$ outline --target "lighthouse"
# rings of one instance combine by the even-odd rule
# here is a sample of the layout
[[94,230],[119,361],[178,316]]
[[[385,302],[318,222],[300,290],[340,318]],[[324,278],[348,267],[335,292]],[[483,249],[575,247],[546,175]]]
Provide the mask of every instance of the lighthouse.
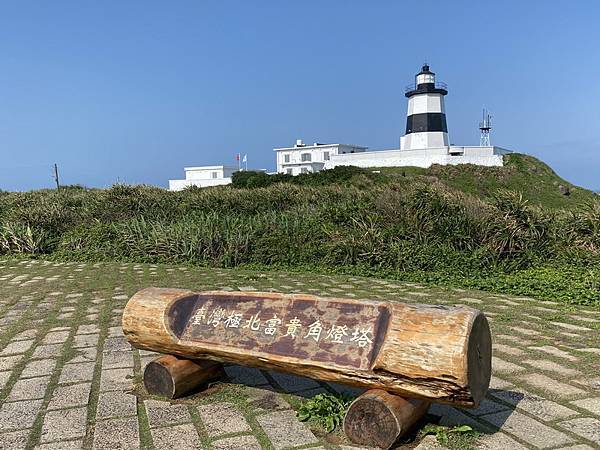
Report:
[[446,85],[435,81],[435,73],[431,72],[428,65],[424,64],[421,70],[415,77],[415,82],[406,88],[405,95],[408,99],[408,106],[406,128],[406,134],[401,137],[400,150],[410,150],[447,147],[449,145],[444,103],[444,97],[447,93]]

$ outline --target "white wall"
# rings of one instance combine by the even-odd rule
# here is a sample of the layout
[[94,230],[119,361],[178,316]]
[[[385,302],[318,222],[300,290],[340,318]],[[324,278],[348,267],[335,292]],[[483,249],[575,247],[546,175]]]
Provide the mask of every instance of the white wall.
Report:
[[415,150],[397,150],[375,151],[335,156],[324,168],[328,169],[342,165],[351,165],[361,167],[392,167],[411,166],[427,168],[434,164],[448,165],[471,163],[484,166],[503,166],[502,155],[508,153],[507,150],[496,147],[459,147],[453,146]]
[[178,191],[190,186],[196,186],[201,188],[222,185],[226,185],[232,182],[230,177],[224,177],[226,178],[208,179],[196,179],[174,180],[169,180],[169,190],[174,191]]

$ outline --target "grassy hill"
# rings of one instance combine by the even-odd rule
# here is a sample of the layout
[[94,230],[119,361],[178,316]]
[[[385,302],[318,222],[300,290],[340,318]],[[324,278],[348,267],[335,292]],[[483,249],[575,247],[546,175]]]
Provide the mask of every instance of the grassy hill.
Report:
[[404,175],[410,179],[427,180],[440,183],[454,189],[483,198],[491,198],[500,188],[522,193],[523,197],[533,204],[549,208],[571,209],[597,198],[597,194],[589,190],[576,186],[561,178],[546,164],[534,157],[522,154],[515,153],[504,156],[505,167],[485,167],[472,165],[446,166],[435,165],[427,169],[411,167],[399,168],[381,168],[381,173],[390,179],[396,181]]
[[279,174],[269,176],[263,173],[249,172],[236,174],[233,185],[245,188],[264,187],[281,182],[307,186],[320,186],[331,184],[353,185],[364,189],[374,185],[391,183],[400,185],[427,184],[451,191],[462,192],[486,200],[492,199],[501,190],[507,190],[519,193],[533,205],[553,209],[571,209],[580,207],[598,198],[598,194],[584,188],[576,186],[561,178],[547,165],[534,157],[522,154],[515,153],[504,156],[504,167],[486,167],[468,164],[450,166],[434,165],[429,168],[405,167],[389,167],[362,169],[354,167],[338,167],[332,170],[296,176]]
[[435,166],[428,169],[407,168],[365,169],[346,167],[296,177],[250,172],[236,173],[233,186],[170,192],[155,187],[119,185],[106,189],[70,188],[19,193],[0,193],[0,255],[23,255],[71,261],[125,261],[188,264],[217,267],[253,267],[379,276],[449,286],[468,287],[575,303],[600,304],[600,197],[566,182],[540,161],[524,155],[510,155],[504,168],[486,168],[475,166]]

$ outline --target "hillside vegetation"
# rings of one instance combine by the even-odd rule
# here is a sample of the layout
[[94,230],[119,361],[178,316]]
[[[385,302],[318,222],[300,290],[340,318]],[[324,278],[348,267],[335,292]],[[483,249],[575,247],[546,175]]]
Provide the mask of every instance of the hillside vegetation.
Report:
[[[224,267],[273,267],[297,270],[354,273],[453,286],[471,287],[574,303],[600,305],[600,201],[590,192],[567,184],[537,160],[520,155],[511,155],[506,168],[454,167],[434,167],[428,170],[395,168],[375,171],[349,167],[295,177],[248,173],[237,175],[232,186],[169,192],[155,187],[118,185],[105,190],[72,187],[56,191],[47,190],[24,193],[0,193],[0,254],[38,256],[60,260],[106,260],[193,264]],[[570,195],[561,194],[556,183],[569,187]],[[550,190],[532,186],[538,182]]]
[[456,166],[445,166],[435,165],[429,168],[405,167],[362,169],[351,167],[339,167],[334,170],[292,177],[288,175],[280,174],[269,176],[263,173],[252,172],[238,173],[233,182],[238,187],[265,187],[272,184],[283,182],[301,185],[315,186],[329,184],[333,182],[355,185],[361,187],[375,184],[394,183],[402,185],[421,182],[470,194],[483,199],[492,199],[499,190],[504,189],[519,193],[533,205],[555,209],[570,209],[579,207],[599,197],[594,192],[574,185],[561,178],[547,165],[534,157],[522,154],[515,153],[504,156],[504,167],[486,167],[467,164]]

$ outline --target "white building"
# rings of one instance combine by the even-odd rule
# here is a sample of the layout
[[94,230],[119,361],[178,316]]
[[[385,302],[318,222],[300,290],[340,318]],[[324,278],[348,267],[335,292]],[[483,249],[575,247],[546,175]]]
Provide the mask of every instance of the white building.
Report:
[[327,144],[315,143],[311,145],[304,144],[302,140],[297,140],[293,147],[275,148],[276,156],[277,172],[293,175],[297,175],[302,173],[317,172],[323,169],[331,160],[335,155],[348,155],[365,152],[367,147],[343,144]]
[[337,166],[379,167],[412,166],[427,168],[433,164],[450,165],[467,163],[485,166],[503,166],[503,156],[511,151],[495,146],[459,146],[449,145],[444,99],[448,92],[446,84],[436,82],[435,75],[426,63],[415,77],[414,83],[407,87],[404,95],[408,98],[407,119],[405,134],[400,140],[400,148],[380,151],[366,151],[367,147],[339,144],[315,144],[311,146],[304,145],[300,139],[294,147],[273,149],[277,154],[277,172],[295,175],[305,172],[333,168]]
[[230,184],[232,181],[231,177],[233,173],[239,170],[238,167],[219,165],[217,166],[211,166],[189,167],[184,168],[185,174],[185,179],[181,180],[169,180],[169,190],[174,191],[178,191],[190,186],[205,187]]
[[[444,99],[448,92],[445,83],[436,82],[435,73],[431,72],[428,65],[424,64],[420,72],[416,74],[414,82],[406,88],[405,95],[408,99],[407,118],[405,133],[400,139],[400,149],[367,151],[367,147],[345,144],[329,144],[315,143],[311,145],[304,144],[302,140],[297,140],[293,147],[275,148],[277,173],[296,175],[333,168],[337,166],[383,167],[413,166],[426,168],[434,164],[446,165],[471,164],[486,166],[503,166],[503,156],[511,151],[498,147],[489,145],[475,146],[461,146],[449,145]],[[169,180],[170,190],[179,190],[192,185],[203,187],[227,184],[231,183],[231,176],[238,168],[225,166],[185,167],[186,176],[185,180]],[[489,131],[491,127],[487,122],[487,140],[480,143],[489,143]]]

